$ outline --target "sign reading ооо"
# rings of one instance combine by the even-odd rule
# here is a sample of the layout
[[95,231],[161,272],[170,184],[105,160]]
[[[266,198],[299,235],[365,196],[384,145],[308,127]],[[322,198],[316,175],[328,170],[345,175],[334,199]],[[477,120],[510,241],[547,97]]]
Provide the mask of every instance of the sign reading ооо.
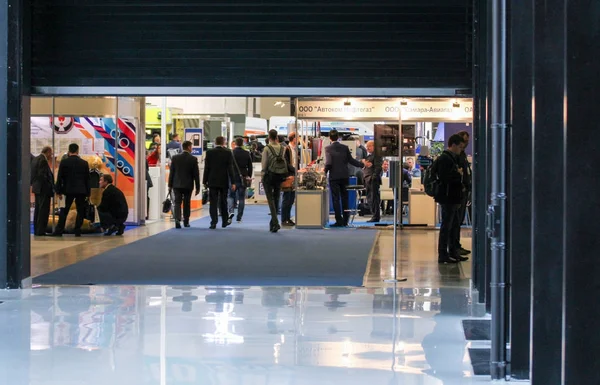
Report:
[[403,103],[398,99],[376,100],[341,99],[337,100],[299,100],[297,109],[299,118],[306,119],[366,120],[400,120],[400,112],[402,121],[458,121],[471,122],[473,114],[473,104],[471,99],[441,100],[408,100]]

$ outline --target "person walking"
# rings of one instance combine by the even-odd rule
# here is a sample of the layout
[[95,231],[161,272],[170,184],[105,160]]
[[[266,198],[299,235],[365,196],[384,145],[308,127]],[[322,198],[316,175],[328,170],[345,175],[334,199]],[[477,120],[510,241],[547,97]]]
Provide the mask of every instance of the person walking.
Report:
[[34,221],[34,236],[45,236],[49,217],[51,200],[55,191],[54,178],[50,166],[50,162],[53,156],[53,152],[51,147],[47,146],[42,149],[41,154],[33,159],[31,166],[31,181],[32,191],[35,197]]
[[200,181],[198,161],[196,157],[191,154],[192,148],[192,141],[185,141],[182,145],[183,153],[172,156],[171,162],[168,186],[170,191],[174,192],[174,207],[173,211],[175,219],[175,224],[177,229],[181,228],[182,213],[181,208],[183,202],[183,223],[186,228],[190,226],[189,220],[191,213],[191,197],[195,186],[195,195],[200,194]]
[[203,181],[204,186],[209,189],[210,212],[211,220],[210,229],[215,229],[218,222],[218,214],[220,210],[222,221],[222,228],[225,228],[231,224],[228,211],[227,197],[229,185],[234,192],[236,188],[236,178],[233,171],[233,156],[231,151],[225,147],[225,139],[222,135],[215,139],[216,147],[210,150],[206,153]]
[[237,215],[236,219],[238,223],[242,221],[245,207],[247,185],[247,181],[251,180],[253,172],[252,158],[250,152],[243,148],[243,138],[239,137],[236,140],[236,147],[233,151],[234,165],[239,176],[240,181],[236,186],[236,190],[232,192],[233,202],[233,207],[237,207]]
[[62,199],[62,195],[65,195],[65,206],[62,210],[60,215],[58,224],[55,229],[53,236],[63,236],[66,220],[71,206],[75,201],[77,214],[74,231],[76,237],[81,237],[81,227],[83,223],[85,209],[91,192],[89,174],[89,166],[87,162],[79,157],[79,146],[75,143],[71,143],[68,148],[68,157],[60,162],[57,180],[57,191],[59,199]]
[[347,187],[349,183],[348,170],[348,165],[350,164],[359,168],[372,167],[371,163],[365,159],[361,162],[353,158],[349,148],[338,142],[339,136],[337,130],[330,130],[329,137],[332,143],[325,148],[325,173],[328,175],[336,221],[330,227],[347,227],[349,218],[348,205],[348,194]]
[[276,233],[281,227],[278,218],[278,208],[281,189],[281,184],[289,174],[289,170],[288,165],[285,159],[285,155],[286,147],[280,144],[278,138],[278,132],[273,129],[268,133],[269,143],[264,149],[262,156],[262,179],[265,193],[268,203],[271,217],[270,224],[270,231]]

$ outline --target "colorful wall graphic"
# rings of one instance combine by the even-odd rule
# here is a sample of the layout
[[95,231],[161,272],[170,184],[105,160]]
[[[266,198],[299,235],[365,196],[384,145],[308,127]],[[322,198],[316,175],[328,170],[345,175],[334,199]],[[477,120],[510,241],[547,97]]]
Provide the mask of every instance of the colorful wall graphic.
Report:
[[[127,119],[118,119],[118,131],[114,118],[66,117],[55,117],[53,122],[51,117],[31,117],[31,153],[35,155],[39,154],[44,146],[53,146],[57,161],[56,169],[61,157],[67,152],[69,144],[76,143],[80,146],[80,155],[85,159],[90,157],[97,156],[102,160],[103,166],[100,172],[112,174],[116,180],[116,184],[123,192],[127,198],[130,210],[129,222],[134,221],[137,217],[133,212],[135,205],[135,163],[136,123]],[[116,148],[117,134],[119,146],[118,153]]]

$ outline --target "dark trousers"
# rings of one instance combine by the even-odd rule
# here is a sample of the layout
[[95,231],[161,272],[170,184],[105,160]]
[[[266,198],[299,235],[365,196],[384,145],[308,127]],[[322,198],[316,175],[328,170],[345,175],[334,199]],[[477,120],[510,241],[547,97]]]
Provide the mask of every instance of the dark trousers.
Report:
[[80,234],[84,218],[84,214],[87,203],[86,202],[86,195],[66,195],[65,200],[65,207],[61,211],[58,224],[55,230],[55,233],[59,234],[63,233],[69,211],[73,201],[75,201],[77,216],[74,230],[74,234]]
[[181,222],[182,216],[181,207],[183,202],[183,221],[188,224],[191,213],[191,202],[192,190],[182,189],[173,189],[174,197],[174,205],[173,214],[176,221]]
[[330,180],[329,182],[332,198],[335,215],[336,223],[342,225],[347,225],[349,220],[348,203],[348,195],[347,186],[349,183],[349,179],[341,179],[337,180]]
[[438,257],[446,257],[448,256],[453,257],[458,256],[459,250],[456,245],[456,241],[460,236],[460,223],[459,216],[460,204],[441,204],[442,216],[442,221],[439,233],[438,252]]
[[369,207],[372,213],[372,220],[380,220],[380,206],[381,202],[380,187],[379,180],[376,178],[365,178],[366,190]]
[[34,218],[33,222],[34,226],[34,235],[45,235],[46,233],[50,210],[51,197],[46,194],[35,194],[35,199]]
[[458,216],[459,229],[457,238],[455,240],[456,246],[459,251],[462,247],[460,241],[460,227],[463,223],[465,219],[467,208],[468,198],[468,194],[463,194],[465,195],[461,201],[461,205],[457,214]]
[[209,187],[209,197],[210,207],[211,225],[216,225],[218,222],[218,215],[220,210],[222,219],[222,223],[228,223],[228,217],[227,198],[228,188]]
[[279,225],[278,216],[279,203],[281,191],[281,184],[283,181],[283,177],[265,175],[263,179],[263,184],[266,196],[270,211],[271,218],[270,225]]
[[108,229],[114,226],[118,228],[119,227],[123,226],[127,219],[127,215],[115,216],[111,213],[107,211],[102,211],[98,210],[98,215],[100,219],[101,227],[104,229]]
[[282,202],[281,219],[282,222],[290,221],[291,219],[291,213],[292,209],[295,199],[295,192],[293,191],[284,191],[283,194]]

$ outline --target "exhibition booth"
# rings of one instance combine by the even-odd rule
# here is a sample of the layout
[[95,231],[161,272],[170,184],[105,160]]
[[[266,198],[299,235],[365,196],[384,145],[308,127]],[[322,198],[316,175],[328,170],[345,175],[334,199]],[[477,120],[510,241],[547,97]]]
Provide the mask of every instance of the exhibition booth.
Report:
[[[398,195],[404,215],[403,224],[410,226],[434,227],[439,223],[437,205],[432,198],[426,195],[421,184],[421,162],[439,155],[445,147],[446,138],[452,134],[464,130],[472,132],[471,126],[473,105],[471,99],[442,99],[438,98],[424,99],[369,99],[339,98],[335,99],[298,99],[296,105],[296,116],[286,123],[285,118],[278,118],[282,124],[272,126],[282,134],[296,131],[300,138],[301,154],[297,178],[296,211],[296,223],[298,228],[323,228],[330,222],[331,202],[324,172],[324,148],[330,144],[328,132],[335,128],[340,134],[342,143],[348,147],[354,156],[359,145],[363,145],[370,140],[375,140],[375,154],[389,161],[396,160],[408,167],[412,177],[412,186],[404,186],[408,191]],[[351,178],[348,204],[352,224],[359,213],[360,199],[364,198],[364,189],[359,178]],[[381,195],[382,202],[394,200],[389,168],[382,178]],[[380,224],[389,224],[389,218],[382,220]],[[466,151],[470,156],[470,148]]]
[[[126,224],[140,224],[145,216],[145,207],[143,199],[145,187],[144,166],[145,155],[143,125],[143,98],[116,97],[31,97],[31,126],[30,149],[32,156],[38,156],[45,145],[53,148],[54,156],[50,166],[55,176],[61,160],[67,152],[69,144],[78,143],[80,150],[80,156],[88,162],[92,183],[90,202],[97,206],[100,202],[102,192],[98,185],[98,175],[103,174],[110,174],[113,178],[115,186],[122,190],[128,202],[129,212]],[[54,199],[49,220],[49,228],[58,221],[57,209],[65,203]],[[82,228],[83,232],[94,232],[100,230],[90,225],[94,222],[86,219]],[[74,224],[76,215],[74,211],[68,215],[66,230]],[[31,206],[31,216],[33,217],[34,200],[32,195]]]
[[[410,165],[413,182],[406,196],[399,195],[405,214],[404,225],[434,227],[438,222],[435,202],[423,192],[421,182],[420,157],[434,157],[443,151],[448,136],[462,130],[472,131],[472,99],[416,99],[382,98],[375,99],[343,98],[297,99],[293,103],[295,115],[260,117],[218,112],[214,114],[193,114],[163,102],[161,106],[149,104],[145,98],[123,97],[33,97],[31,101],[31,154],[36,157],[44,146],[51,146],[56,154],[51,167],[56,176],[60,161],[71,142],[79,144],[81,157],[89,163],[91,173],[112,175],[116,186],[124,192],[129,206],[127,224],[138,225],[163,218],[162,203],[168,193],[169,155],[164,147],[157,154],[157,162],[147,166],[147,159],[153,153],[152,134],[159,134],[161,146],[166,147],[170,135],[178,133],[181,141],[190,140],[193,144],[193,154],[197,157],[202,175],[205,153],[212,147],[216,136],[225,136],[228,144],[236,137],[244,137],[249,148],[248,137],[255,136],[264,144],[268,129],[275,129],[283,137],[294,131],[299,139],[297,174],[294,185],[296,192],[295,216],[297,228],[325,228],[330,223],[331,200],[324,172],[326,146],[330,145],[329,130],[336,129],[340,134],[342,143],[355,155],[358,147],[374,139],[376,154],[390,160],[395,159]],[[254,163],[254,173],[247,204],[266,204],[266,198],[262,184],[260,163]],[[351,180],[350,203],[351,217],[358,223],[360,200],[364,193],[359,175]],[[384,202],[394,200],[388,171],[382,178],[381,197]],[[93,185],[91,204],[99,205],[101,190]],[[57,221],[56,210],[62,204],[57,199],[53,204],[50,225]],[[193,197],[192,209],[202,208],[201,195]],[[94,231],[89,220],[83,225]],[[382,224],[389,222],[389,216],[382,219]]]

